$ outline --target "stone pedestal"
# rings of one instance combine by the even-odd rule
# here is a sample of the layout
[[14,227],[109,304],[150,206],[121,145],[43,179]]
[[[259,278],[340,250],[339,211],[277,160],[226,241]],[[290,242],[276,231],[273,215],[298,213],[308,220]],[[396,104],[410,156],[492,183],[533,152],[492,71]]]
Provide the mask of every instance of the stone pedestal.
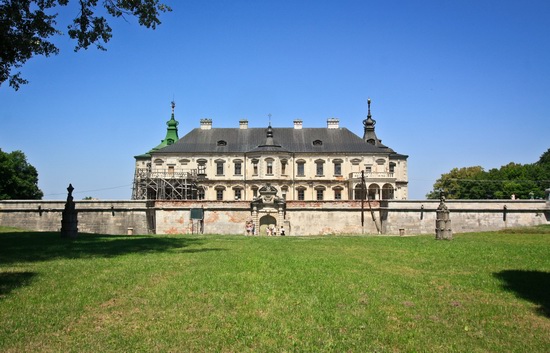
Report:
[[75,239],[78,234],[78,230],[77,226],[78,222],[77,217],[77,212],[75,208],[75,204],[73,200],[72,193],[74,189],[71,183],[68,188],[68,195],[66,204],[62,213],[61,230],[61,237]]

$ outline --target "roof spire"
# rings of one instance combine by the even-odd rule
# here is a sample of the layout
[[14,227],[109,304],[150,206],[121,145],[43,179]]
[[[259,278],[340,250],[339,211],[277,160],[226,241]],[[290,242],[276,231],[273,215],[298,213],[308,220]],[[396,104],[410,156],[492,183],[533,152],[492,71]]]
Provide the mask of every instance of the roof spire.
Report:
[[381,140],[378,139],[375,133],[375,128],[376,120],[372,119],[370,106],[371,104],[371,100],[372,99],[368,98],[368,112],[367,119],[363,120],[364,130],[364,134],[363,139],[367,142],[373,145],[377,146],[381,144]]
[[371,106],[371,100],[369,97],[367,101],[368,105],[368,113],[367,117],[371,117],[370,104]]
[[178,134],[178,128],[179,122],[175,118],[174,112],[175,110],[175,101],[171,101],[171,107],[172,111],[170,120],[166,121],[167,129],[166,136],[161,142],[158,146],[155,147],[149,152],[158,150],[174,143],[179,139]]

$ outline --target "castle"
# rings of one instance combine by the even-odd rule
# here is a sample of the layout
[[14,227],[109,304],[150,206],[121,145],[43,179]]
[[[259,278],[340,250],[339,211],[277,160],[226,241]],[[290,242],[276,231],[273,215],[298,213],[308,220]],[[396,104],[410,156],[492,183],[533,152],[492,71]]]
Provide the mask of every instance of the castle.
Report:
[[172,101],[172,115],[168,122],[166,136],[159,145],[144,154],[136,156],[134,184],[132,196],[133,200],[189,200],[228,201],[232,200],[253,201],[259,197],[259,190],[266,185],[284,201],[339,201],[368,199],[373,200],[404,200],[408,197],[407,155],[400,154],[383,144],[374,131],[376,122],[372,117],[369,98],[367,119],[363,120],[364,134],[360,137],[344,127],[339,127],[339,119],[329,117],[326,128],[303,128],[303,120],[295,120],[293,127],[249,128],[247,120],[241,120],[237,128],[215,128],[211,119],[200,119],[200,127],[193,129],[180,139],[178,135],[178,123],[174,115],[175,105]]

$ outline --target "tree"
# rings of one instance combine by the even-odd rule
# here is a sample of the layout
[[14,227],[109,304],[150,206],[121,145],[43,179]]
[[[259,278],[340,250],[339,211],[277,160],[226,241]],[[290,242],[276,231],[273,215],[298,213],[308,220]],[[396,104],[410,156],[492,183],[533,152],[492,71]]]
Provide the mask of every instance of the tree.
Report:
[[42,199],[43,193],[38,187],[38,173],[34,166],[27,162],[25,154],[20,151],[16,151],[9,153],[5,153],[0,148],[0,200],[19,199]]
[[[69,5],[69,0],[0,0],[0,86],[7,81],[12,88],[18,90],[21,85],[29,82],[22,77],[20,72],[13,73],[14,70],[20,67],[28,60],[34,56],[39,55],[49,56],[59,54],[59,49],[49,40],[52,36],[63,34],[55,27],[57,14],[54,12],[57,7]],[[161,3],[157,0],[105,0],[98,6],[98,0],[78,0],[79,13],[68,28],[67,34],[77,42],[74,50],[87,49],[90,45],[94,45],[101,50],[105,50],[104,45],[112,38],[112,30],[104,16],[95,14],[103,9],[113,17],[133,16],[137,18],[140,25],[154,29],[160,24],[159,16],[161,12],[171,11],[171,8]]]
[[536,164],[541,166],[545,166],[546,168],[550,168],[550,148],[545,152],[543,153],[539,159],[539,161],[534,164]]
[[485,173],[481,166],[473,166],[475,167],[454,168],[448,173],[442,175],[435,183],[431,192],[425,196],[430,199],[438,199],[440,191],[444,191],[447,198],[452,199],[466,198],[464,196],[473,191],[476,195],[484,192],[479,190],[480,186],[478,181],[481,175]]
[[544,198],[546,189],[550,187],[550,148],[540,158],[536,163],[523,165],[511,162],[497,169],[492,169],[486,172],[480,166],[461,168],[454,168],[448,173],[443,174],[435,183],[431,192],[427,194],[427,198],[434,199],[439,198],[439,191],[445,191],[449,199],[503,199],[510,198],[512,194],[521,199],[536,198]]

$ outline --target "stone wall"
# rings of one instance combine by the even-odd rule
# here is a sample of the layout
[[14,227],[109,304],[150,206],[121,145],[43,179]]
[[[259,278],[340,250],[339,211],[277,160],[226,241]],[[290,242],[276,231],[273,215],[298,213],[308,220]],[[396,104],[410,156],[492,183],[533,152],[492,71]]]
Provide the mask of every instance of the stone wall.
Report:
[[[147,212],[146,201],[75,201],[78,218],[78,232],[109,234],[126,234],[130,232],[134,234],[149,234],[150,230],[146,216]],[[0,201],[0,225],[40,231],[60,231],[62,214],[66,201]]]
[[[76,201],[79,232],[107,234],[189,234],[202,231],[207,234],[245,234],[245,221],[250,220],[252,214],[249,201],[232,201],[218,202],[190,201]],[[435,234],[435,223],[438,200],[390,200],[378,202],[364,203],[364,227],[361,226],[361,201],[287,201],[284,223],[288,235],[353,234],[384,234],[398,235]],[[445,203],[449,209],[453,233],[495,230],[511,227],[550,224],[550,202],[541,200],[497,200],[493,201],[449,200]],[[0,225],[40,231],[59,231],[61,227],[61,217],[65,201],[0,201]],[[191,220],[191,209],[202,209],[204,213],[204,224]]]

